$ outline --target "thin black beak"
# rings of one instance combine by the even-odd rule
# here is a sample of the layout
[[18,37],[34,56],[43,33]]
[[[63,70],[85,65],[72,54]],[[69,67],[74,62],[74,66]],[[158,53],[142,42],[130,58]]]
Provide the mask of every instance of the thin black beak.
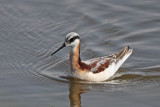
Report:
[[60,50],[66,46],[64,42],[64,44],[54,52],[51,54],[51,56]]

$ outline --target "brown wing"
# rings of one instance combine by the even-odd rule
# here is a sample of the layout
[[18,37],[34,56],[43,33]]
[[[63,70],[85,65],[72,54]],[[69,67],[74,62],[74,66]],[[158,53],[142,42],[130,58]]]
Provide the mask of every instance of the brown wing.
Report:
[[100,62],[96,64],[98,65],[99,64],[99,66],[96,66],[98,67],[92,72],[94,73],[98,73],[104,71],[107,67],[108,69],[108,65],[109,66],[112,59],[111,58],[106,60],[105,59],[104,63],[100,63]]
[[113,56],[109,56],[105,57],[102,57],[96,58],[89,60],[87,60],[87,63],[83,62],[84,63],[80,65],[86,65],[82,67],[84,68],[86,66],[86,68],[90,68],[88,69],[90,72],[97,73],[104,71],[107,67],[108,69],[108,67],[112,61],[113,60]]
[[122,57],[123,59],[123,57],[129,50],[129,46],[128,46],[124,48],[119,52],[118,53],[103,57],[96,58],[88,60],[84,62],[80,61],[80,64],[81,68],[86,69],[89,71],[93,72],[94,73],[98,73],[104,71],[107,67],[108,69],[109,65],[113,63],[114,61],[114,63],[118,62]]

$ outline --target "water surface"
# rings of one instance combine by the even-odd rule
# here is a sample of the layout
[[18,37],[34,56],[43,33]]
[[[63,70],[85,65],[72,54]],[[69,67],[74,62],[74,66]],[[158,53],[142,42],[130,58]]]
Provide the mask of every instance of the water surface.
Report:
[[[60,0],[0,0],[0,80],[0,105],[3,107],[73,107],[104,107],[108,106],[117,107],[136,107],[156,107],[160,106],[159,99],[160,101],[160,19],[160,1],[156,0],[133,0],[118,0],[114,1],[104,0],[68,0],[66,1]],[[130,45],[134,50],[131,56],[118,71],[112,80],[99,83],[90,83],[71,78],[66,77],[66,73],[70,72],[69,67],[69,60],[68,56],[69,52],[68,48],[51,57],[51,53],[63,43],[65,35],[73,31],[79,33],[81,40],[81,55],[83,60],[115,53],[125,46]]]

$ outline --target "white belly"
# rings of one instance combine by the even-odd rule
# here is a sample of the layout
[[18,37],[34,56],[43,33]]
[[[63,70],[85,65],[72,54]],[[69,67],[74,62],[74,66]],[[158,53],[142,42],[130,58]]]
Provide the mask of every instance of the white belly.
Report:
[[75,71],[73,74],[73,76],[83,80],[85,80],[97,82],[104,81],[110,79],[117,71],[120,67],[131,54],[130,52],[129,54],[127,54],[120,60],[116,63],[114,61],[111,65],[110,64],[108,68],[107,68],[103,71],[98,73],[88,72],[81,72]]

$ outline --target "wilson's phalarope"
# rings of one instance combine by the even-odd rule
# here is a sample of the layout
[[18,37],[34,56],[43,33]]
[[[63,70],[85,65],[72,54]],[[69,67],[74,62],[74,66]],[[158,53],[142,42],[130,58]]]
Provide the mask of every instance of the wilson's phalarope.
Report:
[[97,82],[99,81],[103,81],[108,79],[114,75],[119,68],[124,62],[131,54],[132,53],[132,49],[129,48],[129,46],[126,47],[121,50],[120,52],[107,56],[96,58],[85,61],[82,61],[80,57],[80,38],[78,34],[74,32],[70,32],[72,33],[67,34],[65,38],[65,41],[62,46],[53,53],[51,55],[55,54],[57,52],[61,49],[67,46],[71,47],[70,56],[70,65],[72,77],[73,76],[83,80],[93,81]]

